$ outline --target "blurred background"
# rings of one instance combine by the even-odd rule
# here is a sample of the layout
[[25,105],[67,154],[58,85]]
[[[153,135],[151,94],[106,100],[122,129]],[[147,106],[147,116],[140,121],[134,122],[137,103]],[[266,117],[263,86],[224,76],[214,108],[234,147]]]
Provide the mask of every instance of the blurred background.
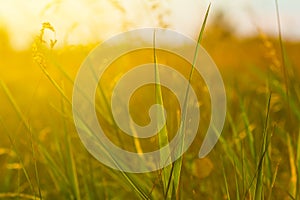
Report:
[[[125,30],[136,28],[157,26],[160,27],[167,27],[183,33],[192,37],[196,37],[202,22],[209,1],[205,0],[191,0],[187,1],[173,0],[156,1],[156,0],[143,1],[133,0],[128,1],[122,0],[91,0],[85,1],[57,0],[29,1],[16,0],[12,1],[0,1],[0,29],[7,32],[9,36],[8,41],[11,46],[17,49],[23,49],[28,47],[39,30],[42,22],[49,21],[57,30],[58,45],[69,44],[87,44],[91,42],[100,41]],[[278,32],[276,17],[275,1],[271,0],[259,1],[261,0],[228,0],[220,1],[212,0],[212,7],[208,23],[218,22],[222,19],[222,25],[232,32],[240,36],[248,36],[258,34],[258,29],[268,34],[275,36]],[[280,13],[282,26],[283,38],[290,40],[300,40],[300,25],[299,16],[300,2],[296,0],[289,0],[287,1],[279,1]]]

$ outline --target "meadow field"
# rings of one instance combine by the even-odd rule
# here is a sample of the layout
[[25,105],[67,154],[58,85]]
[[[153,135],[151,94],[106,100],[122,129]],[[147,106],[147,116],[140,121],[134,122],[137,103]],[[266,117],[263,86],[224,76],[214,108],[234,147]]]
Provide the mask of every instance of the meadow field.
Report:
[[[200,76],[196,74],[194,85],[198,87],[201,100],[201,121],[197,136],[188,151],[173,164],[161,170],[147,173],[127,173],[112,169],[99,162],[85,149],[75,129],[72,112],[72,91],[75,77],[82,63],[89,53],[98,43],[86,45],[68,45],[57,47],[52,36],[53,31],[59,32],[49,22],[41,26],[41,32],[36,33],[37,37],[27,50],[14,50],[9,43],[9,35],[5,29],[0,30],[0,175],[0,199],[257,199],[300,199],[300,62],[299,58],[300,42],[283,40],[279,37],[269,36],[260,30],[256,36],[246,37],[235,36],[227,27],[217,23],[206,26],[201,43],[216,63],[224,80],[227,98],[227,113],[223,132],[217,144],[207,157],[199,159],[198,152],[210,119],[209,97]],[[160,148],[159,137],[146,140],[138,140],[119,134],[119,130],[111,123],[111,111],[100,108],[98,115],[99,121],[105,128],[107,136],[117,145],[131,152],[145,152]],[[155,102],[155,93],[149,93],[154,86],[148,85],[132,98],[132,118],[142,125],[148,122],[147,108]],[[178,128],[178,111],[176,102],[168,89],[162,88],[161,98],[171,119],[167,121],[169,138],[173,138],[172,131]],[[103,103],[110,96],[109,92],[114,79],[123,70],[107,72],[107,77],[100,84],[97,102]],[[187,78],[192,67],[181,60],[168,60],[168,56],[158,50],[157,55],[158,62],[179,68]],[[129,65],[147,62],[147,58],[152,56],[152,51],[145,50],[120,61]],[[51,40],[45,38],[44,33],[50,34]]]

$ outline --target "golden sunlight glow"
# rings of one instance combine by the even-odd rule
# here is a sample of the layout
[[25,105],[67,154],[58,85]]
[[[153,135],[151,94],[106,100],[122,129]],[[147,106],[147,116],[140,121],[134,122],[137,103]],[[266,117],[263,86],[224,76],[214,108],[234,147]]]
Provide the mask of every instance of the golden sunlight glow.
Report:
[[[194,38],[199,30],[208,1],[192,0],[187,1],[177,0],[160,1],[132,0],[102,0],[98,1],[94,0],[85,1],[59,0],[27,1],[16,0],[12,1],[0,1],[0,28],[7,28],[11,37],[11,42],[14,47],[18,49],[26,48],[32,40],[33,36],[38,34],[39,28],[42,22],[50,22],[57,30],[58,45],[69,44],[87,44],[91,42],[100,41],[125,30],[136,28],[154,26],[164,27],[167,26]],[[277,29],[276,24],[274,7],[265,5],[274,5],[274,2],[262,2],[258,0],[252,1],[242,0],[238,2],[226,1],[218,1],[214,0],[212,3],[212,10],[210,18],[211,21],[219,10],[223,10],[225,14],[225,19],[235,28],[237,33],[246,34],[251,34],[256,33],[256,26],[261,28],[268,33],[276,33]],[[282,6],[282,19],[284,23],[283,31],[287,37],[299,37],[299,16],[298,12],[300,4],[297,0],[289,1],[289,6]],[[282,0],[281,4],[286,4]]]

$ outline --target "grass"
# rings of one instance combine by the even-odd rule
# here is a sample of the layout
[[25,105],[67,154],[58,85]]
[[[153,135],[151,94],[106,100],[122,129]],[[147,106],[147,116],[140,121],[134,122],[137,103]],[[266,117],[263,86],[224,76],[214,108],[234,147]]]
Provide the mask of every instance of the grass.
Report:
[[[0,101],[1,105],[0,126],[0,199],[166,199],[300,199],[300,99],[299,62],[293,58],[299,52],[291,50],[293,44],[286,44],[282,41],[278,7],[277,5],[279,34],[278,39],[263,37],[250,40],[237,38],[233,35],[228,38],[219,38],[215,27],[208,27],[204,35],[205,19],[198,39],[208,50],[217,63],[223,76],[227,93],[228,109],[225,127],[217,145],[205,160],[198,159],[197,154],[210,118],[209,99],[201,78],[185,61],[179,58],[170,59],[170,55],[155,48],[154,38],[154,49],[142,51],[124,58],[124,67],[127,71],[129,66],[154,60],[156,72],[158,63],[174,66],[190,81],[193,87],[198,89],[201,97],[201,120],[198,135],[189,150],[179,159],[169,166],[157,171],[141,174],[126,173],[111,169],[100,163],[89,154],[81,143],[74,126],[71,109],[71,93],[75,74],[80,64],[92,47],[65,47],[61,49],[55,49],[56,38],[47,43],[42,40],[45,29],[53,32],[55,38],[55,29],[48,23],[43,24],[40,35],[35,42],[32,56],[30,52],[10,52],[9,56],[0,62],[0,68],[4,73],[0,77]],[[166,89],[157,84],[152,88],[153,93],[143,92],[132,100],[138,110],[147,110],[147,104],[158,103],[166,107],[168,116],[172,116],[158,136],[146,140],[129,138],[114,125],[109,107],[110,90],[112,86],[103,80],[99,82],[97,111],[100,123],[104,124],[108,136],[114,143],[131,151],[140,153],[154,150],[166,145],[174,136],[171,131],[177,129],[182,113],[177,113],[178,105]],[[244,60],[244,55],[236,56],[236,64],[227,60],[229,56],[214,53],[212,48],[215,41],[219,45],[228,45],[228,52],[237,55],[242,51],[232,48],[237,44],[250,51]],[[142,124],[148,123],[147,115],[133,110],[131,114],[134,120]],[[6,67],[7,63],[18,67],[19,72],[12,72]],[[106,80],[111,80],[113,73],[108,73]],[[262,55],[275,52],[262,60]],[[156,73],[156,83],[160,82],[158,73]],[[158,118],[162,118],[164,113],[157,113]],[[237,71],[242,62],[244,68]],[[146,109],[138,102],[146,103]],[[123,69],[114,73],[124,73]],[[33,57],[35,64],[30,64]],[[28,67],[24,69],[24,61]],[[36,89],[30,88],[37,85]]]

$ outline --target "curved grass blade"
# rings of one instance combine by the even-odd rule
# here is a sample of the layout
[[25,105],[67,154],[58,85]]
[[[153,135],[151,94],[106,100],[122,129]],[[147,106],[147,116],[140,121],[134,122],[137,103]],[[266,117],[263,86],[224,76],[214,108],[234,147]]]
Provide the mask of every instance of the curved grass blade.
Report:
[[[163,102],[162,92],[160,82],[160,78],[158,65],[156,47],[156,33],[154,29],[153,40],[153,54],[155,73],[155,102],[163,107],[164,103]],[[163,168],[162,171],[161,177],[165,196],[166,199],[170,199],[172,194],[172,186],[170,186],[170,180],[172,177],[171,172],[172,174],[172,165],[170,165]],[[158,137],[159,147],[160,149],[169,144],[167,128],[165,124],[162,129],[158,131]],[[164,120],[165,118],[165,114],[163,110],[157,112],[157,117],[158,127],[162,127],[161,124]],[[168,160],[171,153],[170,150],[164,155],[161,152],[160,157],[161,162],[165,162]]]
[[[197,44],[196,49],[194,55],[192,66],[189,76],[189,84],[186,91],[185,96],[184,102],[182,115],[180,119],[185,119],[187,110],[187,106],[189,91],[193,73],[195,67],[196,61],[198,57],[198,53],[202,39],[205,28],[209,13],[211,5],[211,3],[210,3],[207,9],[204,20],[202,24],[200,32],[198,36]],[[172,167],[172,173],[170,177],[173,177],[174,187],[176,191],[176,195],[178,199],[179,196],[179,191],[180,177],[182,165],[182,160],[183,160],[182,156],[177,160],[175,161]],[[182,155],[184,140],[185,121],[183,120],[182,121],[182,128],[179,132],[182,138],[181,145],[181,149],[179,149],[179,154]]]
[[268,132],[269,119],[270,111],[270,107],[272,95],[272,93],[270,93],[267,106],[267,110],[265,122],[263,134],[263,141],[261,151],[261,158],[258,167],[258,175],[256,184],[255,195],[255,200],[258,200],[263,199],[263,185],[264,187],[263,180],[263,166],[264,160],[266,153],[268,150],[268,136],[267,132]]

